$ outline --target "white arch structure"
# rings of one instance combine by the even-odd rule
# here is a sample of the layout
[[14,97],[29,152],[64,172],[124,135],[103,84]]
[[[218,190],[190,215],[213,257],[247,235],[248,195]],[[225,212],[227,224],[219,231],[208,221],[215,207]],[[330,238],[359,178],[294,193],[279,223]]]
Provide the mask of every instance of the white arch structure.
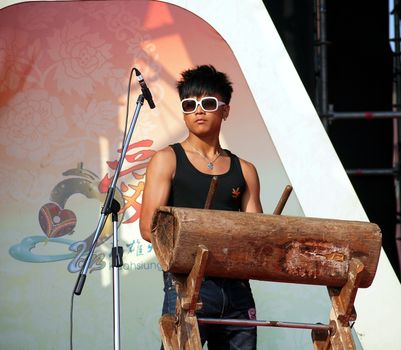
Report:
[[[224,38],[234,53],[242,70],[277,151],[278,156],[296,193],[301,208],[305,216],[368,221],[368,219],[342,166],[276,30],[261,0],[228,0],[210,1],[184,0],[170,0],[165,2],[179,6],[192,12],[206,21]],[[364,349],[370,350],[383,349],[399,349],[401,342],[401,287],[384,252],[382,252],[376,277],[371,288],[359,290],[356,301],[358,317],[354,328]],[[0,8],[23,1],[17,0],[1,0]],[[274,99],[266,98],[275,95]]]

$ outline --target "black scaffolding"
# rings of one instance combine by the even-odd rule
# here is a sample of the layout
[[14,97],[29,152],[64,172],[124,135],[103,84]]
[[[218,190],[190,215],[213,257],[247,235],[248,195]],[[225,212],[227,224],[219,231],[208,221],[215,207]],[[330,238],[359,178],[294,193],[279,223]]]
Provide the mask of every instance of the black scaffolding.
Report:
[[396,203],[396,214],[397,222],[396,226],[395,243],[398,254],[398,263],[401,268],[401,167],[400,163],[401,159],[401,58],[400,35],[400,14],[401,12],[399,0],[394,0],[394,7],[390,13],[393,17],[394,27],[394,37],[389,39],[394,45],[393,56],[393,85],[392,110],[384,111],[337,112],[334,105],[329,104],[328,95],[328,50],[330,43],[327,37],[327,0],[314,0],[314,20],[315,18],[314,39],[315,92],[314,103],[323,125],[328,132],[331,125],[338,120],[350,120],[393,119],[393,133],[394,137],[393,160],[393,166],[390,168],[376,168],[346,169],[348,176],[390,176],[394,178]]

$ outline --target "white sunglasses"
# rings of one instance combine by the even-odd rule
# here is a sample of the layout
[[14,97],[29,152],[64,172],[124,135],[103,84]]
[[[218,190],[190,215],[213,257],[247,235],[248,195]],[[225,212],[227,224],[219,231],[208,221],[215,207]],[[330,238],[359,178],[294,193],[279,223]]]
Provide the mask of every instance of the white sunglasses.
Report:
[[221,101],[218,101],[216,97],[206,96],[207,97],[202,97],[199,101],[195,98],[187,98],[182,100],[181,102],[181,106],[183,113],[187,114],[195,112],[198,106],[199,105],[200,105],[204,112],[213,112],[217,110],[220,106],[226,105],[227,104]]

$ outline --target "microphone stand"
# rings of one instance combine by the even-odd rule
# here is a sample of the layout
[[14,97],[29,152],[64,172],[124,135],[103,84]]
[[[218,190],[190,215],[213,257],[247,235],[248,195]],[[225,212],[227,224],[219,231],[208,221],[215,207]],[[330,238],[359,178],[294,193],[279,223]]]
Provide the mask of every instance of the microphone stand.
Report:
[[113,324],[114,350],[120,350],[120,298],[119,269],[123,264],[123,248],[118,245],[118,211],[112,213],[113,231],[113,242],[112,255],[113,277]]
[[120,205],[114,198],[117,182],[134,129],[136,123],[139,115],[140,110],[143,104],[145,99],[143,94],[140,94],[136,103],[136,107],[129,130],[126,137],[123,142],[123,146],[119,161],[106,197],[97,226],[91,247],[79,274],[74,290],[74,294],[79,295],[81,294],[96,246],[98,239],[99,238],[109,214],[112,213],[113,221],[113,247],[112,251],[113,271],[113,304],[114,326],[114,349],[116,350],[120,349],[120,316],[119,293],[119,269],[123,264],[122,260],[123,248],[118,246],[118,236],[117,229],[118,213],[120,209]]

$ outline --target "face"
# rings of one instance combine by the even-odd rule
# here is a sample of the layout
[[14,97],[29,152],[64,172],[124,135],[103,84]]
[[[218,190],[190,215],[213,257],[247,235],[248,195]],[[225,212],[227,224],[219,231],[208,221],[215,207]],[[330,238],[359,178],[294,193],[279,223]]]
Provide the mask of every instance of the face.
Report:
[[221,96],[217,94],[205,94],[205,95],[194,97],[192,96],[182,100],[181,104],[184,116],[184,120],[189,131],[200,136],[203,135],[208,135],[219,134],[221,126],[222,120],[227,118],[229,113],[229,105],[227,105],[221,101]]

